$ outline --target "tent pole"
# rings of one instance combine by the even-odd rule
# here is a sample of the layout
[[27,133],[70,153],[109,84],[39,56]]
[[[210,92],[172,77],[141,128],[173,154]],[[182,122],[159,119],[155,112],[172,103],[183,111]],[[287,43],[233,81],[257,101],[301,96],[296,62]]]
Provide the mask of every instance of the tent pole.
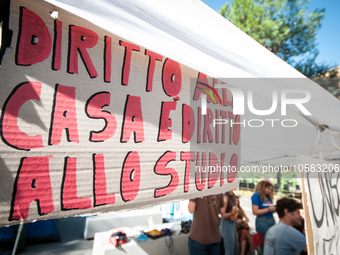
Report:
[[12,253],[12,255],[15,255],[16,253],[17,248],[18,244],[20,238],[24,223],[22,221],[19,226],[18,232],[16,238],[14,246]]

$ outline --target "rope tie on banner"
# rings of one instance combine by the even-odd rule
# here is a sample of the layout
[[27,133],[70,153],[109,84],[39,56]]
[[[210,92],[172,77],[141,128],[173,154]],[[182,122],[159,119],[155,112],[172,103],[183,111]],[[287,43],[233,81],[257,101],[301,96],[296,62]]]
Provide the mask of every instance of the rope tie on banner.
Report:
[[[335,149],[332,150],[332,152],[331,150],[327,156],[328,159],[330,155],[333,151],[340,150],[340,148],[336,143],[334,139],[332,131],[330,130],[326,127],[324,128],[329,132],[331,139],[333,146],[334,144]],[[337,136],[339,139],[339,134],[340,136],[339,131]]]
[[326,127],[326,130],[330,133],[331,139],[331,140],[333,144],[336,148],[338,150],[340,150],[340,147],[336,144],[334,139],[333,136],[332,132],[328,129]]
[[[321,132],[324,132],[322,131],[327,130],[330,135],[331,141],[335,148],[331,151],[329,153],[327,157],[328,158],[331,153],[336,150],[340,150],[340,146],[336,144],[335,140],[333,136],[334,135],[330,129],[329,129],[327,125],[324,125],[317,123],[316,127],[317,131],[317,139],[315,144],[314,145],[310,154],[311,155],[316,145],[319,144],[319,158],[323,160],[323,157],[321,145]],[[339,138],[339,133],[338,136]]]
[[19,209],[18,212],[20,219],[20,223],[16,237],[14,245],[12,252],[12,255],[15,255],[16,253],[19,241],[22,231],[24,224],[24,218],[22,214],[21,215],[20,205],[18,205]]
[[319,159],[323,160],[324,159],[322,151],[321,140],[321,132],[325,130],[326,128],[326,126],[319,123],[318,122],[316,126],[317,134],[317,138],[315,143],[309,155],[311,155],[315,147],[319,144]]

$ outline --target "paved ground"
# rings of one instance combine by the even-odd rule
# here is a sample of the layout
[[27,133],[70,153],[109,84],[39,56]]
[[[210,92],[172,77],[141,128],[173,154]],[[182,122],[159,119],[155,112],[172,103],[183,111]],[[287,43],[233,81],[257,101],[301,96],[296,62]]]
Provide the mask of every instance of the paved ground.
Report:
[[[27,245],[25,251],[20,254],[27,255],[55,255],[59,254],[72,255],[92,255],[93,240],[83,240],[83,233],[85,218],[81,217],[76,217],[74,218],[67,218],[58,220],[59,232],[61,238],[61,242],[42,243],[44,244]],[[255,230],[255,217],[252,213],[251,208],[251,201],[250,196],[244,195],[240,197],[240,203],[246,214],[250,220],[249,225],[251,229]],[[3,253],[4,255],[11,254],[11,252]],[[278,220],[276,216],[276,223]]]

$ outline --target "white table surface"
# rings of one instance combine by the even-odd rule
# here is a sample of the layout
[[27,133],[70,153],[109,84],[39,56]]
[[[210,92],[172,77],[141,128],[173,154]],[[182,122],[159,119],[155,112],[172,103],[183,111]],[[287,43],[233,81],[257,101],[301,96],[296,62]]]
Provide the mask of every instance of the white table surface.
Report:
[[[188,234],[181,233],[178,235],[172,235],[174,248],[171,253],[166,245],[166,237],[162,237],[154,240],[148,237],[146,241],[139,241],[137,237],[138,235],[133,238],[129,238],[127,243],[116,247],[109,242],[109,239],[112,233],[121,230],[125,232],[128,236],[132,233],[131,228],[119,228],[112,230],[103,232],[99,232],[95,233],[92,255],[127,255],[134,254],[143,255],[147,254],[154,255],[152,254],[158,255],[162,254],[167,255],[167,254],[172,255],[189,255],[188,246]],[[174,224],[179,224],[174,222],[172,223],[160,224],[149,227],[140,228],[146,231],[156,229],[160,230],[164,228],[170,228]]]

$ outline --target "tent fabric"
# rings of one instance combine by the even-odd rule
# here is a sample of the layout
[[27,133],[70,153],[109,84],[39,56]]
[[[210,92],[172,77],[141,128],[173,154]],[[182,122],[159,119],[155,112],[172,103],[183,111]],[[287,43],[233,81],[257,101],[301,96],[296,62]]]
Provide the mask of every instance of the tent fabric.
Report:
[[[315,158],[320,158],[320,144],[321,146],[321,156],[327,161],[339,164],[340,160],[340,151],[336,149],[331,139],[332,135],[336,144],[340,144],[339,134],[337,132],[326,130],[321,133],[319,141],[317,138],[317,132],[316,127],[312,126],[308,121],[304,119],[297,113],[292,111],[288,113],[288,118],[298,120],[299,124],[293,128],[285,128],[281,126],[276,126],[274,129],[267,125],[260,128],[251,128],[247,127],[242,129],[241,140],[241,162],[243,166],[250,166],[254,165],[258,166],[265,165],[279,165],[287,166],[293,171],[297,154],[310,155]],[[250,114],[246,115],[247,119],[252,118]],[[274,116],[273,119],[280,119],[280,116]],[[265,119],[265,117],[260,118],[257,115],[256,119]]]
[[[302,74],[276,56],[203,3],[197,0],[167,0],[160,2],[156,0],[110,0],[84,1],[74,0],[45,0],[50,3],[89,21],[105,30],[157,53],[170,58],[182,64],[216,78],[305,78]],[[313,102],[312,116],[305,116],[309,121],[315,125],[319,123],[328,125],[330,129],[340,131],[340,122],[331,115],[340,109],[340,102],[317,84],[307,79],[302,80],[290,86],[294,88],[308,89],[314,97]],[[263,91],[249,83],[248,86],[233,84],[244,89],[253,89],[254,92],[262,97],[267,98]],[[289,88],[285,82],[280,88]]]
[[[335,116],[340,110],[340,102],[324,89],[312,81],[306,78],[299,72],[276,56],[199,0],[165,0],[160,2],[155,0],[100,0],[94,1],[80,0],[44,0],[55,6],[70,12],[90,22],[107,31],[189,67],[212,77],[225,80],[231,84],[246,90],[252,90],[257,97],[271,101],[271,90],[276,89],[302,89],[310,91],[312,99],[307,106],[312,115],[305,116],[294,106],[290,107],[294,116],[299,119],[299,127],[290,130],[284,129],[282,136],[277,129],[243,129],[242,134],[242,164],[275,163],[282,163],[289,164],[294,163],[296,154],[309,154],[314,145],[317,134],[313,125],[327,125],[330,130],[340,131],[340,122]],[[289,83],[284,79],[273,84],[269,82],[263,86],[257,86],[252,82],[239,81],[231,78],[296,78]],[[322,138],[323,148],[326,154],[335,159],[339,158],[339,154],[332,152],[334,148],[331,142],[329,133],[323,132]],[[244,117],[249,119],[247,112]]]

